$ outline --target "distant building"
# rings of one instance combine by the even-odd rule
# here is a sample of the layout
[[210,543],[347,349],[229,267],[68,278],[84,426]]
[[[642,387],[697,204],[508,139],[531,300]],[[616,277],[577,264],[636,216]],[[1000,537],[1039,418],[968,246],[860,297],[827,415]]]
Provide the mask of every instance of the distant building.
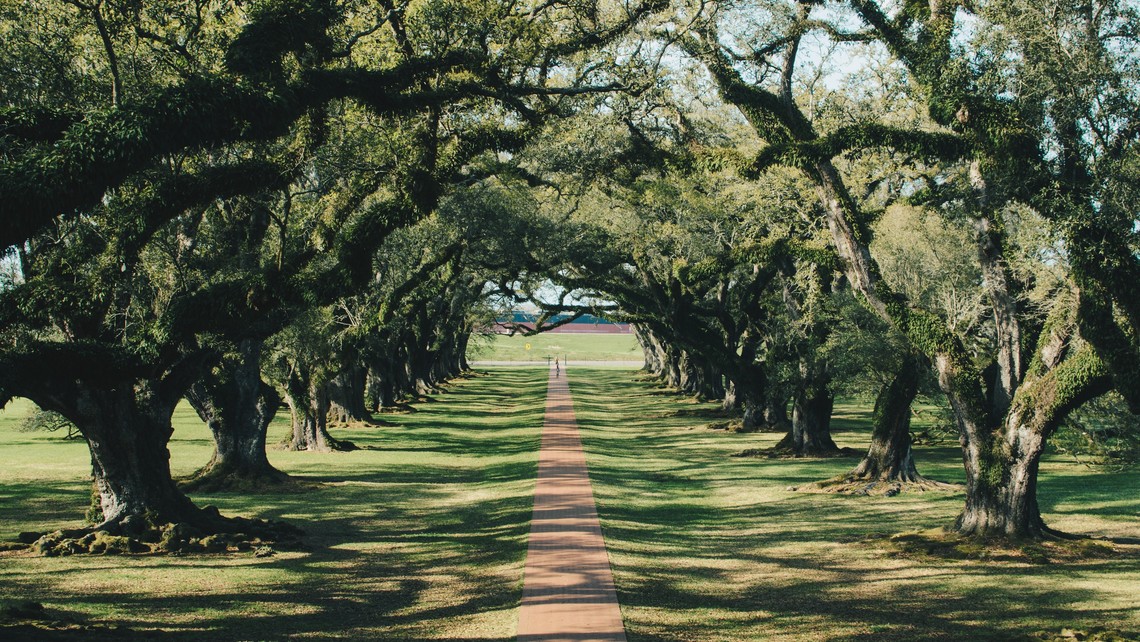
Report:
[[[618,323],[593,315],[583,315],[575,320],[553,329],[544,331],[549,333],[608,334],[627,334],[631,332],[630,325],[626,323]],[[497,320],[493,328],[494,333],[505,334],[509,332],[512,326],[520,326],[533,330],[539,314],[522,311],[514,311],[510,317],[504,317]],[[547,319],[547,325],[552,324],[571,315],[561,314]]]

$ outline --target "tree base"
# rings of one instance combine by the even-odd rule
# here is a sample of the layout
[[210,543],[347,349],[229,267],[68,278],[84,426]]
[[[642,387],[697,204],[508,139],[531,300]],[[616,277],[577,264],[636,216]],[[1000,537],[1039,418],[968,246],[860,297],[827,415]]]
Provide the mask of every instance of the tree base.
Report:
[[789,487],[789,490],[800,492],[831,493],[835,494],[889,497],[904,493],[925,492],[956,492],[965,489],[962,485],[931,480],[919,475],[912,475],[905,478],[897,478],[875,479],[844,474],[827,480],[813,482],[800,486]]
[[787,427],[779,424],[774,424],[758,423],[750,427],[746,427],[744,421],[740,419],[729,419],[731,420],[713,422],[706,424],[705,428],[709,430],[722,430],[732,433],[783,433],[787,431]]
[[254,470],[224,467],[208,467],[199,471],[193,476],[179,484],[183,491],[198,493],[237,492],[256,494],[287,491],[294,489],[300,490],[308,487],[304,483],[300,482],[281,471],[270,466],[265,469]]
[[299,447],[290,442],[285,443],[283,449],[292,452],[349,452],[361,449],[355,443],[347,440],[333,439],[329,439],[325,447]]
[[22,533],[18,539],[34,553],[48,557],[70,555],[95,554],[107,555],[122,554],[212,554],[250,552],[259,557],[273,555],[275,549],[295,549],[301,546],[302,530],[282,522],[221,517],[216,508],[207,506],[183,521],[174,522],[158,521],[149,514],[130,514],[116,520],[81,529],[63,529],[47,533]]
[[327,428],[334,429],[358,430],[370,428],[395,426],[397,424],[381,419],[370,418],[356,419],[345,421],[337,421],[329,420]]
[[790,459],[813,458],[826,459],[852,457],[860,457],[864,454],[862,451],[851,448],[843,448],[829,449],[825,451],[797,452],[791,448],[778,444],[770,448],[762,449],[747,449],[732,455],[734,457],[750,457],[774,459]]
[[376,412],[384,414],[395,414],[414,413],[419,410],[409,403],[405,402],[397,402],[390,405],[379,407]]
[[1124,546],[1105,540],[1068,535],[1063,537],[1031,538],[987,537],[963,535],[947,529],[932,529],[925,531],[898,534],[887,538],[885,545],[893,556],[912,558],[934,558],[946,560],[979,560],[1039,564],[1079,562],[1089,560],[1134,557],[1140,553],[1140,546]]

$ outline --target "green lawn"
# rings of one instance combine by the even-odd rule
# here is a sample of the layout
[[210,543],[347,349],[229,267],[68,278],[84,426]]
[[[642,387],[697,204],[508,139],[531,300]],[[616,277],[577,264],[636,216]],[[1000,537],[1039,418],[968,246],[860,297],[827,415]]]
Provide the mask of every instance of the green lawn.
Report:
[[473,360],[498,361],[537,361],[544,362],[555,357],[577,361],[643,361],[643,353],[633,334],[588,334],[546,333],[531,337],[500,335],[481,336],[473,339],[469,357]]
[[[274,640],[290,638],[514,640],[531,509],[547,371],[518,368],[459,382],[415,413],[385,417],[399,425],[336,432],[363,448],[355,452],[322,454],[270,451],[270,460],[283,470],[320,485],[309,491],[246,496],[227,494],[193,497],[198,503],[219,505],[223,513],[288,520],[306,530],[308,550],[258,559],[251,555],[39,558],[23,553],[0,553],[0,601],[31,599],[42,603],[55,615],[108,626],[121,625],[152,634],[131,639],[150,639],[160,629],[179,639]],[[62,441],[57,434],[19,433],[12,426],[27,405],[18,403],[0,414],[0,445],[6,462],[0,469],[0,538],[11,539],[19,532],[77,525],[90,496],[89,461],[85,444]],[[181,407],[171,448],[175,473],[188,474],[210,459],[210,434],[188,408]],[[285,439],[288,427],[283,415],[274,427],[271,442]]]
[[[630,384],[627,371],[570,369],[570,382],[629,640],[1023,640],[1031,632],[1103,626],[1140,633],[1140,559],[1133,545],[1130,557],[1057,564],[963,560],[894,555],[889,544],[875,537],[949,524],[962,506],[962,494],[936,493],[871,498],[790,492],[787,487],[839,474],[856,460],[777,460],[731,457],[742,450],[774,445],[781,434],[731,434],[705,429],[700,413],[714,406],[666,396],[649,384]],[[1049,460],[1043,468],[1040,497],[1049,524],[1070,532],[1140,538],[1140,472],[1104,474],[1061,460]],[[962,480],[957,447],[918,448],[916,460],[923,473],[948,481]],[[839,404],[836,439],[840,446],[866,447],[868,405]]]
[[[1063,563],[963,560],[897,554],[886,535],[948,524],[961,507],[962,495],[938,493],[869,498],[790,492],[787,487],[832,476],[855,460],[775,460],[731,457],[738,451],[772,445],[780,436],[705,430],[711,406],[672,396],[647,383],[634,383],[632,369],[570,367],[569,374],[629,640],[1025,640],[1027,632],[1102,627],[1140,633],[1140,546],[1122,546],[1132,555]],[[461,380],[413,413],[384,417],[397,425],[338,431],[363,449],[332,454],[269,452],[275,465],[314,484],[314,489],[247,496],[231,493],[193,498],[230,514],[288,520],[306,529],[308,548],[275,555],[36,558],[24,552],[0,552],[0,600],[37,600],[56,618],[97,625],[104,639],[293,639],[514,640],[532,502],[546,375],[544,368],[491,368],[491,375]],[[76,525],[89,499],[87,447],[52,434],[17,432],[13,427],[28,405],[16,403],[0,414],[0,539],[10,539],[21,531]],[[1140,472],[1102,474],[1054,457],[1043,466],[1040,497],[1048,522],[1064,531],[1140,539]],[[171,448],[175,473],[187,475],[210,458],[210,436],[192,412],[181,407]],[[868,404],[853,400],[837,407],[836,438],[841,446],[866,447]],[[948,481],[962,479],[956,446],[948,444],[916,452],[921,472]],[[272,442],[286,438],[285,416],[273,427]],[[134,635],[109,631],[115,625],[132,627]],[[73,639],[90,639],[92,632],[76,631]]]

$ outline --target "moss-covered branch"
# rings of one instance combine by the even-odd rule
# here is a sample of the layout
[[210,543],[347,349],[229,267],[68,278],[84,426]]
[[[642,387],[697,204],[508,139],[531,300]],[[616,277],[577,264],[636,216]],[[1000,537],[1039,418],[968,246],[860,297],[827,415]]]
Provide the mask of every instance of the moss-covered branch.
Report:
[[830,160],[844,153],[881,148],[889,148],[916,157],[949,161],[962,159],[971,152],[964,137],[951,133],[905,130],[877,123],[863,123],[843,127],[818,139],[803,141],[787,141],[769,145],[741,170],[742,175],[750,179],[755,179],[772,166],[777,165],[799,168],[809,168],[821,161]]

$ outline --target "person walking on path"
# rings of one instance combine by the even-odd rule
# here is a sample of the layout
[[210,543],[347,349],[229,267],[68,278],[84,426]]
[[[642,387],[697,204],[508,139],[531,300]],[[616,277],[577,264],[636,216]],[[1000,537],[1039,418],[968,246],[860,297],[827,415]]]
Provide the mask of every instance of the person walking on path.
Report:
[[559,358],[555,356],[555,363],[554,361],[555,371],[555,377],[559,377],[560,375],[560,371]]

